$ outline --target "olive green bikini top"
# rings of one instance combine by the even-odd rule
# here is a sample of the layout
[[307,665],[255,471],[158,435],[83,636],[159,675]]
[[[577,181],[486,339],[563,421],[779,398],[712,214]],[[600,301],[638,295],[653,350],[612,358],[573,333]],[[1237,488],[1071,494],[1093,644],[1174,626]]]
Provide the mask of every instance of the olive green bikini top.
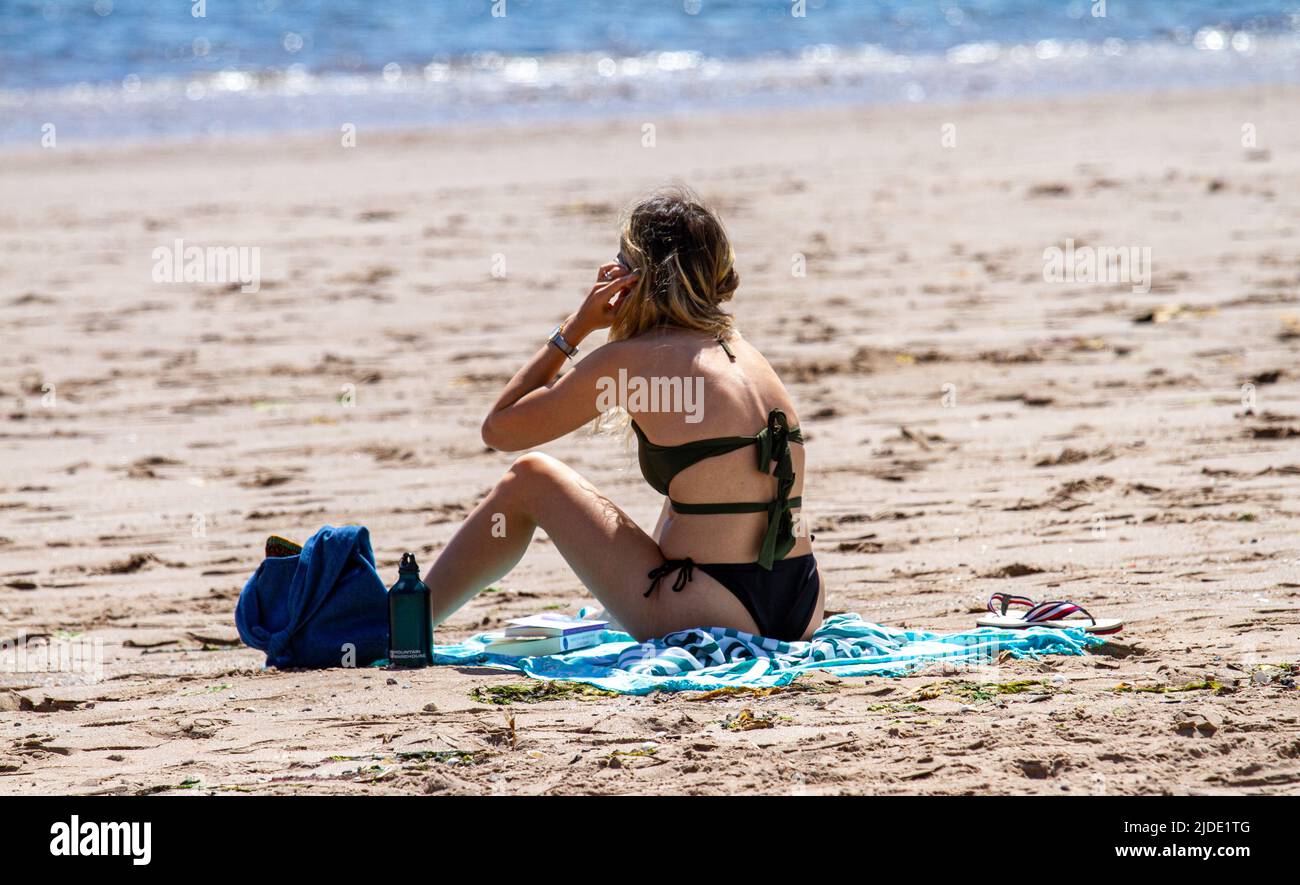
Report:
[[[639,442],[639,462],[644,479],[658,492],[666,496],[675,511],[685,514],[711,514],[768,513],[768,524],[757,563],[764,569],[771,570],[774,561],[784,558],[796,544],[791,510],[801,507],[801,497],[790,497],[795,479],[789,443],[804,443],[799,427],[790,428],[785,413],[777,407],[768,413],[767,426],[755,435],[709,438],[674,446],[661,446],[650,441],[636,422],[631,422]],[[757,470],[772,474],[778,480],[776,497],[769,502],[680,503],[669,496],[669,484],[677,474],[700,461],[732,452],[749,446],[755,446],[757,451]],[[723,340],[718,341],[734,362],[735,356]]]

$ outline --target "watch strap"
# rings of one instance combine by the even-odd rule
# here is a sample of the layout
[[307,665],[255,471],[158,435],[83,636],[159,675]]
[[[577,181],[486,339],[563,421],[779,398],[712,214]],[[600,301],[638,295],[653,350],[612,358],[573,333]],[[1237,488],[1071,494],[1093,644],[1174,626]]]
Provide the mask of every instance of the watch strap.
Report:
[[563,353],[571,361],[578,351],[577,347],[569,344],[562,334],[563,325],[561,324],[555,327],[548,340],[549,343],[553,345]]

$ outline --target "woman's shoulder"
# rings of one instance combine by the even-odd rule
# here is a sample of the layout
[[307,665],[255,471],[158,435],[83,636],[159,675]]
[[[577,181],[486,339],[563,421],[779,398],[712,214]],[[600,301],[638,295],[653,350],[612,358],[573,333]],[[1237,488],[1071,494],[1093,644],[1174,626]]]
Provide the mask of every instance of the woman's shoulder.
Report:
[[658,358],[662,358],[666,350],[682,351],[693,346],[690,333],[676,330],[655,330],[631,338],[609,341],[598,349],[609,358],[617,358],[625,361]]
[[654,373],[701,372],[708,374],[723,370],[739,356],[744,363],[755,364],[770,369],[765,358],[735,330],[722,339],[692,330],[666,328],[653,330],[631,338],[607,342],[598,349],[600,363],[607,368],[625,368],[630,372]]
[[593,351],[589,358],[600,362],[608,366],[627,366],[631,363],[639,360],[646,351],[645,342],[638,339],[619,339],[605,342]]

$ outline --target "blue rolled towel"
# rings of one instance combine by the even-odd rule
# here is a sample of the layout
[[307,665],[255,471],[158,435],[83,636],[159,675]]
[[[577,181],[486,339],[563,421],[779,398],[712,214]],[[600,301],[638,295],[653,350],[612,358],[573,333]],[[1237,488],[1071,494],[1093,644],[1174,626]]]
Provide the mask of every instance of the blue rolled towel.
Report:
[[388,630],[387,589],[377,573],[368,530],[361,526],[326,527],[315,532],[297,556],[267,557],[245,584],[236,607],[236,625],[243,643],[267,653],[266,665],[281,668],[321,668],[368,665],[387,656]]

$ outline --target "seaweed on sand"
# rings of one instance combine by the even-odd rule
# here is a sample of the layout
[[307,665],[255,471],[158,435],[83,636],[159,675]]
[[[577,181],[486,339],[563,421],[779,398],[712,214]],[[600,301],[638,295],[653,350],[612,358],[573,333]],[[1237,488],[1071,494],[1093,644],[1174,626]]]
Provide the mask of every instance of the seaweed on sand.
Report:
[[513,683],[476,687],[470,693],[470,698],[478,702],[501,706],[517,703],[536,703],[553,700],[579,698],[606,697],[616,697],[618,693],[597,688],[583,683],[560,681],[540,681],[525,683]]

